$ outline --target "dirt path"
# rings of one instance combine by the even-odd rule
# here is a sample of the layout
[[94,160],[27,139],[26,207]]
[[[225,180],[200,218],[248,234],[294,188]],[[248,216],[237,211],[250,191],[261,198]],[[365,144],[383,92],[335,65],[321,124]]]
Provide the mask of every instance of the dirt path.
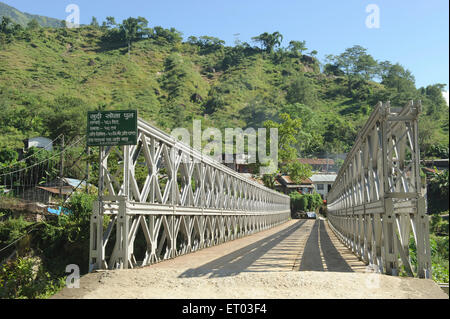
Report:
[[79,289],[66,288],[52,298],[98,298],[197,299],[278,298],[449,298],[432,280],[395,277],[368,273],[364,264],[360,261],[344,246],[340,243],[323,220],[291,220],[283,225],[240,239],[139,269],[116,271],[105,271],[89,274],[81,278]]

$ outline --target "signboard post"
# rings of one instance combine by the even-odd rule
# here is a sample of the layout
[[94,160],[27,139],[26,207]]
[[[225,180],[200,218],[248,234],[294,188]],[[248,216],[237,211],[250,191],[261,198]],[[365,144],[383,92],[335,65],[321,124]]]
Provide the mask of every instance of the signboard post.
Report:
[[129,110],[127,111],[98,111],[88,112],[87,129],[87,146],[107,146],[130,145],[137,145],[137,110]]
[[[124,150],[124,179],[127,180],[129,172],[129,151],[130,145],[136,145],[138,136],[137,121],[137,110],[130,110],[126,111],[96,111],[88,112],[87,119],[87,147],[96,146],[100,146],[99,159],[99,183],[98,188],[99,214],[103,216],[103,206],[104,172],[103,164],[105,157],[105,146],[123,146]],[[128,189],[124,189],[124,193],[128,196]],[[125,185],[129,185],[126,181]]]

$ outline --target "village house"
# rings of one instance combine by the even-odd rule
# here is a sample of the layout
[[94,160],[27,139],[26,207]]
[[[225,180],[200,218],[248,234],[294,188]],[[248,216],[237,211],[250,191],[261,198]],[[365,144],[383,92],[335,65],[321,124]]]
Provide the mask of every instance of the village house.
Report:
[[283,193],[288,194],[292,192],[298,192],[302,194],[309,194],[313,193],[314,188],[313,183],[309,178],[302,180],[300,184],[295,183],[288,175],[282,175],[277,177],[277,179],[280,184],[280,189]]
[[316,173],[310,177],[311,182],[312,181],[315,191],[321,195],[323,199],[326,199],[327,193],[331,190],[332,186],[336,179],[337,175],[332,173],[328,174],[322,174]]

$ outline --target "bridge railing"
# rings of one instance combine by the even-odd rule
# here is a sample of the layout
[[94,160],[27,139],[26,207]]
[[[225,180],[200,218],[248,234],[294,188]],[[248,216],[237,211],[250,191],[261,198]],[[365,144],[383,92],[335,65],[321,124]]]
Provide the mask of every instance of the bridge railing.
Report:
[[[398,276],[402,270],[412,277],[431,278],[431,259],[429,237],[429,218],[426,214],[426,204],[420,179],[420,154],[418,140],[418,116],[421,110],[421,103],[412,101],[402,108],[391,108],[389,103],[378,103],[365,125],[361,130],[353,147],[346,159],[327,198],[328,205],[328,217],[331,227],[341,240],[358,256],[377,271]],[[415,256],[411,256],[409,248],[413,243],[416,249]]]
[[95,202],[90,227],[90,271],[97,269],[130,268],[147,265],[241,237],[266,229],[287,221],[290,217],[290,204],[289,197],[265,187],[254,181],[244,177],[222,164],[194,149],[177,141],[171,136],[138,119],[138,144],[134,146],[106,147],[100,149],[99,188],[99,199]]

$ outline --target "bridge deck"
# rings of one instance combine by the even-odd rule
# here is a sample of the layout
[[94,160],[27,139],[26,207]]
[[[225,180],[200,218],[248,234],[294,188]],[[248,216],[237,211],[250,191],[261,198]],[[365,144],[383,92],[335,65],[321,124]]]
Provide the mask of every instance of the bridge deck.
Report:
[[366,273],[366,266],[336,239],[324,220],[292,220],[284,224],[256,234],[139,269],[112,271],[103,271],[86,275],[81,280],[79,289],[65,289],[53,298],[237,298],[449,298],[432,280],[396,277]]
[[344,246],[339,242],[331,232],[324,221],[318,220],[292,220],[282,225],[244,238],[206,249],[151,266],[160,269],[184,269],[189,266],[181,275],[181,277],[215,277],[236,275],[242,272],[307,271],[329,271],[364,272],[367,267],[360,261]]

